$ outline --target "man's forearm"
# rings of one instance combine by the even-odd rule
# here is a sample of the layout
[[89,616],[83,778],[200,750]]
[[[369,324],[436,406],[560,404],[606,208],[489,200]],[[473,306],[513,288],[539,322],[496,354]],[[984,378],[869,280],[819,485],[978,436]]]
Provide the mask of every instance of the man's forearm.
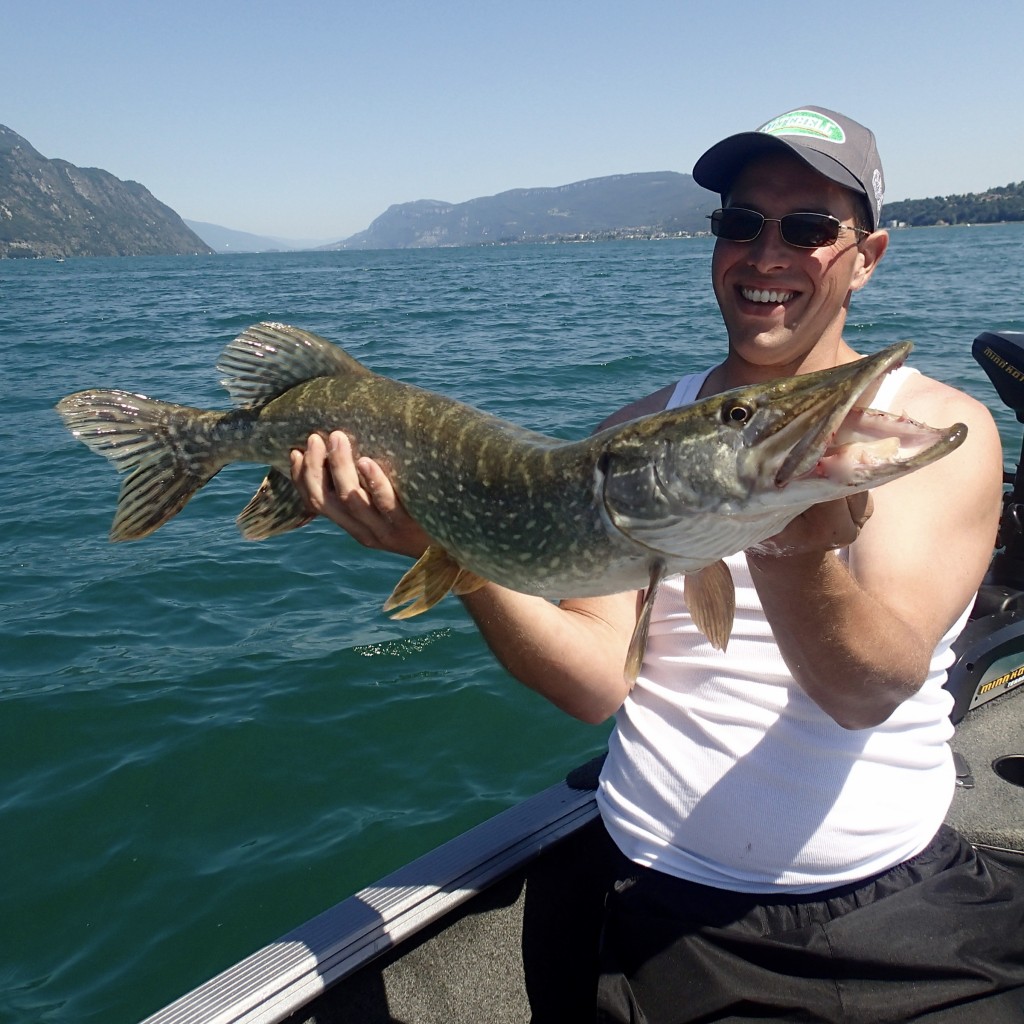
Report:
[[815,552],[787,557],[747,553],[751,575],[780,650],[796,681],[815,702],[840,725],[849,729],[866,728],[879,724],[920,687],[926,677],[931,655],[931,647],[891,610],[865,591],[834,552]]
[[490,584],[461,598],[492,652],[511,675],[573,717],[595,725],[613,715],[630,690],[622,674],[634,614],[629,613],[631,595],[557,604]]

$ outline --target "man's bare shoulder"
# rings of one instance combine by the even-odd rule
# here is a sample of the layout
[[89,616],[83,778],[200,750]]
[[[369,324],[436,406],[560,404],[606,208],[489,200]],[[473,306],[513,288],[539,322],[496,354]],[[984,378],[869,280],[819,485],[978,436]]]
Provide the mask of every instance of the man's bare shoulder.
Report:
[[595,428],[595,432],[634,419],[662,411],[665,407],[675,388],[674,382],[640,399],[626,405],[608,417]]
[[933,426],[945,426],[955,422],[964,422],[971,428],[995,431],[995,425],[990,411],[986,405],[953,386],[920,373],[909,376],[897,395],[895,411],[901,411],[915,419]]
[[907,479],[911,488],[929,480],[963,492],[962,497],[969,501],[971,495],[983,501],[991,497],[998,502],[1002,488],[1003,456],[1001,439],[993,417],[986,405],[953,386],[922,374],[910,375],[897,394],[892,410],[932,427],[945,428],[959,422],[967,426],[967,438],[958,450],[929,467],[927,473],[913,474]]

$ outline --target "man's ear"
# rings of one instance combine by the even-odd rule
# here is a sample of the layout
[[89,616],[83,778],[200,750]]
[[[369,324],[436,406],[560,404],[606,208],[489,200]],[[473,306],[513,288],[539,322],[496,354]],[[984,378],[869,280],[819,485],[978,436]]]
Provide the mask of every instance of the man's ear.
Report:
[[880,229],[863,238],[858,247],[858,260],[850,290],[855,291],[861,289],[867,283],[888,247],[889,237],[887,230]]

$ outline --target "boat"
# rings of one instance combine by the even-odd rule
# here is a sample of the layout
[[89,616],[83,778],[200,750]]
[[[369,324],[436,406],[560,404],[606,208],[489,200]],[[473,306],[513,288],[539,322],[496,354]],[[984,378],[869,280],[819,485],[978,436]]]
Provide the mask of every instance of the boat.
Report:
[[[595,797],[601,758],[575,768],[560,782],[416,859],[289,932],[146,1019],[145,1024],[436,1024],[518,1024],[585,1020],[580,1007],[573,1005],[573,976],[583,978],[588,966],[575,956],[572,930],[587,904],[586,851],[600,827]],[[973,844],[1024,873],[1024,701],[1018,695],[1024,688],[1024,445],[1015,471],[1007,473],[998,547],[968,623],[954,646],[956,659],[946,684],[953,697],[954,755],[958,780],[947,820]],[[982,332],[971,349],[1003,401],[1024,424],[1024,332]]]

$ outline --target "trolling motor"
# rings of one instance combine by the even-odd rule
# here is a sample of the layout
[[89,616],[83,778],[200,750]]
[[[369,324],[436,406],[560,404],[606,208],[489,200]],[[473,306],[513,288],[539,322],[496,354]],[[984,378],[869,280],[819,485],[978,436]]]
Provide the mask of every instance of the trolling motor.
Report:
[[[953,645],[956,661],[949,671],[945,686],[955,698],[950,718],[955,725],[969,711],[1024,684],[1024,447],[1022,443],[1021,457],[1014,472],[1004,472],[1005,491],[995,553],[966,627]],[[1024,332],[982,332],[974,341],[971,352],[991,380],[1000,398],[1015,414],[1018,422],[1024,423]]]

